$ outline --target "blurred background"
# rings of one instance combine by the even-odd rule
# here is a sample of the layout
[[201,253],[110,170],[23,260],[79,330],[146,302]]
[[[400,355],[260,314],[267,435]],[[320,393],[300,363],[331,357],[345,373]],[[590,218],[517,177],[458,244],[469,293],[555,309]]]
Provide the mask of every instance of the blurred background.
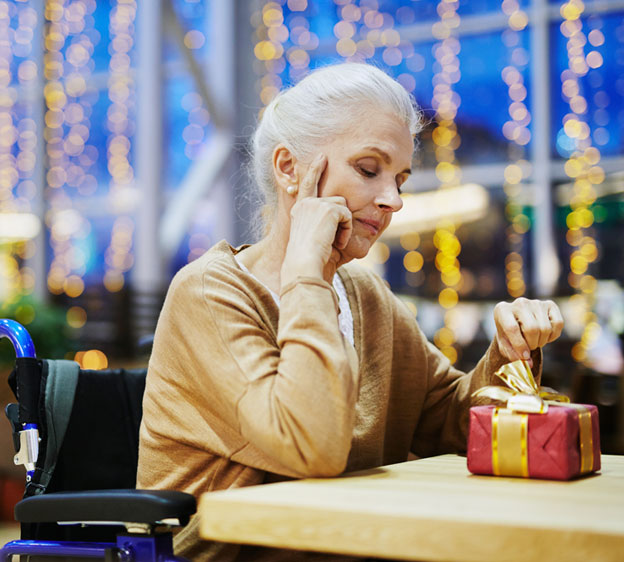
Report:
[[[566,322],[564,335],[545,352],[544,383],[570,395],[574,401],[600,405],[603,452],[624,453],[624,291],[624,0],[279,0],[0,0],[0,317],[16,318],[31,332],[39,357],[75,359],[89,369],[146,364],[140,341],[153,332],[168,283],[176,271],[225,237],[234,245],[252,241],[250,218],[259,201],[246,171],[248,139],[263,108],[281,88],[297,81],[312,68],[342,60],[368,61],[384,69],[413,94],[428,122],[414,158],[414,174],[404,188],[405,207],[366,260],[408,304],[428,336],[460,369],[472,368],[493,336],[492,310],[496,302],[520,297],[551,298],[561,306]],[[7,459],[1,491],[8,498],[14,486],[8,422],[2,447]],[[0,373],[8,373],[15,355],[7,340],[0,340]]]

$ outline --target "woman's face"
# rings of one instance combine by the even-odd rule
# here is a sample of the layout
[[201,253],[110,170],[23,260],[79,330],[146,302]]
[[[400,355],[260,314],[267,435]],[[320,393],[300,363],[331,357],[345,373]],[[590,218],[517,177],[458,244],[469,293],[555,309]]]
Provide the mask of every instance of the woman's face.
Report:
[[347,132],[332,139],[319,150],[327,156],[327,165],[319,183],[319,196],[325,197],[336,196],[344,197],[353,217],[353,232],[348,244],[342,252],[342,263],[366,256],[370,248],[388,226],[393,213],[401,209],[403,205],[400,188],[410,174],[414,143],[408,127],[395,116],[387,113],[377,112],[373,109],[366,117],[353,123]]

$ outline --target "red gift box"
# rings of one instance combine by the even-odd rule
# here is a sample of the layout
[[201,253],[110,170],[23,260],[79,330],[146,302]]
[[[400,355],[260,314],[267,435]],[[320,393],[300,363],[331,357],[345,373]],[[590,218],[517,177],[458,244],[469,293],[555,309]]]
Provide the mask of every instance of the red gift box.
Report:
[[565,480],[600,469],[600,450],[598,412],[596,406],[564,403],[557,405],[550,404],[545,413],[522,413],[492,406],[478,406],[470,408],[470,425],[468,443],[468,470],[475,474],[510,476]]

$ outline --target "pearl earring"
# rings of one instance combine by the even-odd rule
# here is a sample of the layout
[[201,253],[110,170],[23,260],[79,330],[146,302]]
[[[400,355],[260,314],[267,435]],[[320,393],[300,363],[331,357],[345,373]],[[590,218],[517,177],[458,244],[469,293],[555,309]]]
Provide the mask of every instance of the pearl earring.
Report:
[[286,190],[288,194],[292,196],[293,195],[297,193],[298,189],[299,188],[295,185],[289,185]]

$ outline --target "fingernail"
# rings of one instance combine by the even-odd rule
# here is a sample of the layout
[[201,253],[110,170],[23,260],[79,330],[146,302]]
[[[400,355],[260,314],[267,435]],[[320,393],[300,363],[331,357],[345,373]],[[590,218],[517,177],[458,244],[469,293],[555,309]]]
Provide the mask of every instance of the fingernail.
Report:
[[525,360],[529,360],[531,356],[530,353],[531,352],[525,351],[523,354],[523,359]]

